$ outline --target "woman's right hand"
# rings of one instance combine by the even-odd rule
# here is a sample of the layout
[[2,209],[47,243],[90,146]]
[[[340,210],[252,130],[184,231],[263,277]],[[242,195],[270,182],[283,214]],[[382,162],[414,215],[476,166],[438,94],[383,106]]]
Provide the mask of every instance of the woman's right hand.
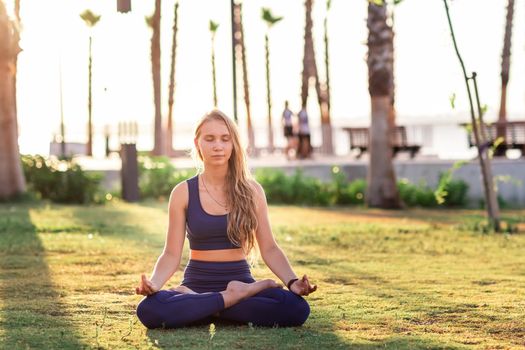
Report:
[[141,281],[138,287],[135,288],[136,294],[148,296],[158,291],[160,288],[155,285],[152,281],[146,278],[145,274],[141,274]]

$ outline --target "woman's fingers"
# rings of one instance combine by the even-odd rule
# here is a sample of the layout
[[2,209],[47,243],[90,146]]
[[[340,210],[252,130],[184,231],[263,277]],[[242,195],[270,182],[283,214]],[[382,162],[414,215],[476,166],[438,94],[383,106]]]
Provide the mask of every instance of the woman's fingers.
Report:
[[151,294],[154,293],[153,286],[153,284],[147,279],[145,274],[142,274],[140,283],[138,287],[136,287],[136,292],[137,294],[146,295],[146,296]]
[[305,295],[307,295],[313,292],[317,289],[317,286],[315,285],[311,285],[307,275],[305,275],[307,274],[303,275],[302,281],[306,284],[305,285],[306,290],[307,290]]

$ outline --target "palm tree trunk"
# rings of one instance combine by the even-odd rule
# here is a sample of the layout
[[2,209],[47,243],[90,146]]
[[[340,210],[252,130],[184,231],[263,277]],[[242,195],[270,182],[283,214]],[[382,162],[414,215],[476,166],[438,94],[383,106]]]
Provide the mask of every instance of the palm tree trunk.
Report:
[[6,199],[21,193],[25,191],[25,181],[20,159],[18,140],[17,120],[16,111],[16,98],[14,86],[16,73],[15,66],[15,59],[20,50],[18,43],[18,30],[8,18],[4,3],[0,1],[0,199]]
[[314,78],[316,91],[321,114],[322,140],[322,148],[324,153],[332,154],[333,150],[330,119],[328,103],[328,95],[322,88],[319,79],[315,56],[315,52],[313,42],[312,31],[313,23],[311,15],[313,0],[305,0],[305,14],[306,12],[305,25],[303,67],[301,96],[302,100],[302,107],[305,108],[307,103],[310,78]]
[[325,61],[326,81],[324,90],[325,92],[326,98],[326,102],[328,113],[330,116],[331,106],[330,83],[330,77],[329,52],[329,48],[328,29],[327,18],[325,18],[324,23],[324,33],[325,55]]
[[[20,0],[15,0],[15,4],[14,8],[15,16],[17,23],[18,30],[14,32],[16,33],[16,35],[15,39],[17,47],[18,46],[19,46],[20,37],[20,33],[19,31],[21,26],[20,7]],[[17,94],[17,63],[18,55],[16,55],[14,59],[15,74],[13,80],[14,78],[13,85],[13,96],[15,96],[15,100],[16,100]],[[17,117],[15,120],[17,131],[17,136],[18,134],[18,128]],[[15,115],[17,115],[17,105],[15,102]]]
[[267,85],[266,85],[268,113],[268,151],[273,154],[274,148],[273,128],[272,123],[272,115],[271,110],[272,106],[271,102],[270,79],[270,72],[269,49],[269,43],[268,32],[265,36],[265,47],[266,69],[266,79]]
[[401,206],[392,159],[392,149],[390,145],[389,116],[391,112],[393,66],[392,49],[392,32],[387,23],[386,6],[380,6],[370,2],[368,6],[368,13],[367,26],[369,31],[368,40],[368,55],[367,60],[369,76],[369,91],[371,98],[371,103],[370,150],[370,158],[367,177],[367,191],[366,202],[370,207],[391,208],[400,208]]
[[178,11],[179,4],[176,1],[174,8],[174,18],[172,38],[171,64],[170,71],[169,95],[168,104],[168,120],[166,140],[166,154],[170,156],[173,152],[173,110],[175,87],[175,70],[177,37]]
[[153,23],[152,27],[153,31],[151,42],[152,77],[153,79],[154,103],[155,108],[154,123],[154,144],[153,155],[162,155],[164,151],[163,140],[161,106],[161,67],[160,31],[161,9],[161,0],[155,0],[155,9],[153,17]]
[[250,104],[250,99],[248,77],[247,66],[246,49],[244,41],[244,34],[242,18],[242,4],[234,4],[234,14],[235,16],[234,23],[236,27],[234,36],[236,51],[240,49],[240,56],[242,67],[244,97],[246,109],[247,119],[248,147],[248,154],[252,155],[256,155],[254,136],[254,132],[252,122]]
[[213,32],[212,37],[212,50],[211,54],[212,72],[213,95],[214,107],[218,106],[217,92],[216,83],[216,75],[215,54],[215,35]]
[[90,35],[89,40],[89,49],[88,72],[88,124],[87,128],[88,138],[86,153],[88,156],[92,156],[93,129],[92,122],[92,38]]
[[[507,120],[506,105],[507,88],[509,80],[511,50],[512,28],[514,9],[514,0],[508,0],[507,8],[505,32],[504,37],[504,42],[502,54],[501,73],[501,96],[498,120],[501,124],[497,126],[497,137],[501,137],[505,140],[506,129],[504,124]],[[495,154],[497,156],[505,156],[505,147],[497,147]]]
[[334,154],[333,139],[332,130],[330,118],[331,116],[331,105],[330,82],[329,55],[328,25],[326,17],[324,23],[324,33],[325,55],[325,67],[326,77],[323,91],[327,118],[325,122],[320,125],[322,125],[323,141],[327,140],[326,141],[326,153],[330,154]]
[[394,46],[394,42],[395,34],[393,29],[394,23],[394,8],[393,10],[394,5],[390,3],[391,9],[390,17],[391,21],[391,26],[388,27],[390,31],[392,38],[390,45],[391,54],[390,55],[392,58],[392,71],[391,69],[392,74],[390,82],[391,82],[391,110],[389,114],[389,125],[391,137],[391,141],[395,138],[396,122],[395,96],[395,72],[394,67],[395,69],[394,61],[395,57]]

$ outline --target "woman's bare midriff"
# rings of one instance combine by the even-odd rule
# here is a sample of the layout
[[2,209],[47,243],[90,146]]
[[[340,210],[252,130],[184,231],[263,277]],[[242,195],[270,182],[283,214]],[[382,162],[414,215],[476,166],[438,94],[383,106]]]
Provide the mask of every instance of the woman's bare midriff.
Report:
[[222,261],[220,262],[229,261],[237,261],[247,259],[241,247],[236,249],[231,249],[209,250],[190,250],[190,259],[194,260],[207,261]]

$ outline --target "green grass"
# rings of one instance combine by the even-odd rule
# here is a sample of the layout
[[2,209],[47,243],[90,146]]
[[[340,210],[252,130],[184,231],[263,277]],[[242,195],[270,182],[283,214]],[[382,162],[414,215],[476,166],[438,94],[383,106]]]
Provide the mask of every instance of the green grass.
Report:
[[[264,328],[221,324],[173,330],[147,330],[137,320],[134,310],[141,297],[132,293],[141,273],[149,273],[162,248],[167,220],[166,203],[147,202],[139,204],[113,203],[103,206],[63,206],[47,204],[1,204],[0,210],[0,347],[8,349],[98,348],[225,349],[384,349],[492,349],[524,348],[525,341],[525,211],[504,211],[504,217],[522,232],[514,235],[483,233],[478,224],[485,214],[481,211],[459,210],[431,210],[387,211],[359,209],[324,209],[287,206],[271,207],[270,212],[274,233],[298,274],[307,273],[320,289],[308,297],[312,311],[305,326],[297,328]],[[257,279],[273,276],[260,262],[252,271]],[[188,253],[186,245],[181,268],[167,286],[177,285]]]

